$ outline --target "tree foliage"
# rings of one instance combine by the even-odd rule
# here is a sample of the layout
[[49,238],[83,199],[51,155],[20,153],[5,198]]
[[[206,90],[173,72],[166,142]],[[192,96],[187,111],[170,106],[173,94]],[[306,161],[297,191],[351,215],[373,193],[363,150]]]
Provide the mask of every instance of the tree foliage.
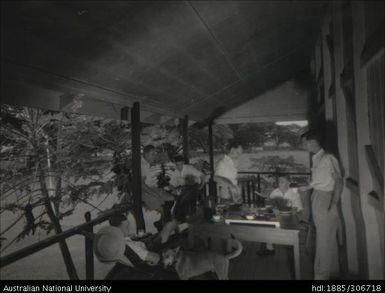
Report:
[[[64,217],[71,215],[79,202],[87,202],[95,196],[107,195],[112,194],[115,181],[113,176],[109,174],[114,162],[112,154],[121,152],[130,147],[130,130],[126,127],[122,127],[120,122],[81,115],[47,111],[35,109],[1,105],[1,124],[0,131],[1,163],[8,168],[1,168],[0,174],[1,184],[2,211],[8,210],[12,212],[22,211],[27,203],[32,203],[34,209],[39,206],[46,206],[53,205],[54,211],[50,218],[50,224],[42,217],[36,220],[36,225],[49,233],[52,228],[52,222],[59,224]],[[18,240],[29,234],[28,228],[19,235]],[[48,199],[44,193],[44,189],[48,189]],[[10,204],[4,204],[8,199],[12,199]],[[20,195],[15,199],[15,192]],[[41,175],[44,180],[39,180]],[[44,200],[50,201],[49,205]]]
[[267,156],[259,158],[251,158],[251,168],[257,168],[262,172],[286,173],[291,172],[306,172],[308,171],[306,166],[302,164],[295,162],[294,156],[288,156],[287,158],[283,158],[279,156],[275,155],[276,156]]
[[[195,150],[201,149],[207,153],[209,146],[209,136],[208,127],[201,128],[192,126],[188,129],[189,137],[189,143],[191,148]],[[220,124],[218,125],[213,125],[213,145],[214,149],[224,150],[224,148],[228,142],[230,140],[234,138],[234,134],[232,129],[227,125]]]
[[277,149],[281,143],[287,143],[293,148],[298,148],[300,142],[299,135],[302,128],[296,124],[286,125],[278,125],[273,122],[264,122],[262,123],[251,123],[237,124],[231,125],[231,129],[233,130],[234,134],[234,140],[235,140],[243,145],[245,149],[250,149],[253,147],[262,147],[268,139],[274,139]]

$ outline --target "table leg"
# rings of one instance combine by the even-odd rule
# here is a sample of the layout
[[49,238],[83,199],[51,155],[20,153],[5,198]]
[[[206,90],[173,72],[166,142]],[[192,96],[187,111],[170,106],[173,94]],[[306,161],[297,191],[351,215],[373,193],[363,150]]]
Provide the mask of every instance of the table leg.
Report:
[[192,249],[194,246],[194,235],[192,227],[190,227],[188,234],[188,249]]
[[299,239],[298,241],[298,238],[296,242],[293,246],[294,258],[295,276],[296,280],[300,280],[301,278],[300,260]]

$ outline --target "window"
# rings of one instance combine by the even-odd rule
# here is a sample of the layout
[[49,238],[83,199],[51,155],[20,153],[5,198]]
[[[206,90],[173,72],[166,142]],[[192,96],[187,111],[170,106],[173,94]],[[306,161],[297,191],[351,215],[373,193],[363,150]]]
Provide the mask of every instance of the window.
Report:
[[369,123],[369,128],[371,143],[378,163],[380,167],[383,175],[384,173],[384,138],[385,134],[384,123],[384,117],[385,113],[384,108],[384,102],[385,98],[384,89],[384,66],[385,58],[383,53],[382,56],[368,67],[367,74],[368,107]]

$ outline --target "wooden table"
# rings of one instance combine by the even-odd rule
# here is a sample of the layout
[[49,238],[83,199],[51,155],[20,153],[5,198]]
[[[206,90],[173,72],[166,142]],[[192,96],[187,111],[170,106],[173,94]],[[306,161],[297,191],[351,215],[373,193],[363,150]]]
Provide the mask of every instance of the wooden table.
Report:
[[[222,223],[215,223],[202,221],[198,221],[190,224],[189,235],[189,244],[191,248],[195,239],[193,238],[212,237],[228,239],[232,233],[237,239],[246,241],[255,242],[269,243],[292,246],[294,255],[294,263],[295,277],[297,280],[301,279],[299,240],[299,230],[295,229],[271,228],[257,226],[239,225],[230,225]],[[287,227],[287,225],[281,225],[281,227]]]

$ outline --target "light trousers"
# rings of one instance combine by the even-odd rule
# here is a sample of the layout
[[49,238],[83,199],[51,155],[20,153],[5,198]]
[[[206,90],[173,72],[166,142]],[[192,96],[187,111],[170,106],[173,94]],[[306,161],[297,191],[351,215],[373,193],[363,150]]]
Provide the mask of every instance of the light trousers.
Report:
[[327,280],[334,276],[338,275],[339,271],[339,266],[337,234],[337,230],[339,221],[337,207],[335,206],[329,210],[328,209],[332,196],[332,191],[328,192],[327,191],[313,190],[312,197],[312,213],[316,231],[316,249],[314,265],[314,280]]

